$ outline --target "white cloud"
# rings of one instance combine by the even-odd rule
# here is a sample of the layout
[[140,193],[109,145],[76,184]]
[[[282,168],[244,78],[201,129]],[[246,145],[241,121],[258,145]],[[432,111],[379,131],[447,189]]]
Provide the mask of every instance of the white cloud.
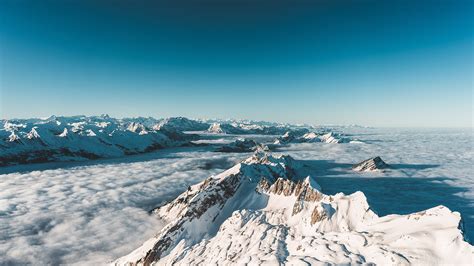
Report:
[[184,152],[174,154],[173,158],[164,158],[141,162],[108,163],[68,168],[1,175],[0,195],[0,258],[7,263],[25,263],[44,264],[100,262],[106,262],[129,252],[141,244],[143,240],[149,238],[160,229],[161,225],[157,219],[148,215],[150,209],[184,191],[188,185],[193,184],[212,174],[227,168],[246,155],[220,154],[207,152],[199,153]]

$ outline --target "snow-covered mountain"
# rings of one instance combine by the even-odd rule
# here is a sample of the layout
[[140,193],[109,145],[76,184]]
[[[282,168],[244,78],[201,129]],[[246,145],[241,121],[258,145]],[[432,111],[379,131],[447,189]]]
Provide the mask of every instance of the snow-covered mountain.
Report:
[[274,156],[263,153],[257,153],[251,157],[223,172],[189,188],[174,200],[154,210],[153,213],[167,224],[163,229],[133,252],[115,261],[116,265],[149,265],[155,263],[159,265],[196,265],[283,264],[351,264],[375,263],[383,265],[406,264],[437,264],[468,265],[472,263],[474,248],[463,239],[461,215],[441,205],[421,212],[406,215],[391,215],[380,217],[371,210],[363,193],[325,195],[314,178],[304,175],[304,165],[288,156]]
[[296,130],[299,132],[306,132],[309,130],[304,128],[297,129],[293,129],[293,127],[286,125],[279,125],[277,126],[260,124],[238,123],[234,122],[228,123],[223,123],[215,122],[209,126],[207,131],[211,133],[235,134],[239,134],[243,135],[248,134],[271,135],[280,135],[290,130]]
[[273,122],[257,120],[241,119],[205,119],[207,120],[202,120],[210,124],[218,123],[219,124],[235,124],[240,125],[238,124],[247,125],[257,125],[265,127],[278,127],[295,128],[311,129],[316,128],[312,125],[308,124],[295,124],[287,123]]
[[166,147],[178,146],[187,144],[190,140],[195,139],[194,135],[184,134],[170,127],[154,128],[159,121],[153,118],[115,119],[105,115],[90,117],[83,116],[65,117],[57,117],[53,116],[46,119],[19,119],[2,121],[0,127],[0,165],[23,163],[69,160],[92,159],[108,157],[113,157],[146,152]]
[[172,118],[167,118],[159,122],[154,128],[158,130],[164,128],[169,129],[173,129],[177,131],[201,131],[206,130],[209,128],[210,124],[200,121],[196,120],[192,120],[184,117],[170,117]]
[[[53,116],[43,119],[22,119],[0,120],[0,165],[7,165],[23,163],[78,160],[114,157],[147,152],[162,148],[180,146],[189,144],[189,141],[198,139],[198,135],[182,133],[188,131],[232,134],[239,135],[280,135],[286,132],[297,135],[302,135],[309,132],[308,128],[296,125],[261,122],[227,120],[223,121],[213,120],[212,124],[207,121],[190,119],[183,117],[174,117],[163,119],[157,119],[149,117],[127,118],[118,119],[104,115],[100,116],[82,116],[60,117]],[[318,136],[317,139],[326,142],[344,142],[346,139],[331,135]],[[309,133],[298,139],[310,140],[306,138]],[[238,146],[242,148],[242,143],[233,143]]]
[[286,133],[279,137],[274,141],[274,144],[302,143],[322,142],[323,143],[355,143],[360,142],[347,137],[340,133],[330,132],[319,133],[315,132],[308,132],[304,133],[296,131],[287,131]]
[[[212,133],[235,134],[240,135],[249,134],[272,135],[280,135],[289,130],[298,126],[286,124],[281,124],[258,121],[259,122],[252,121],[230,120],[194,120],[183,117],[173,117],[161,120],[155,127],[155,129],[166,128],[172,128],[178,131],[206,131]],[[309,130],[304,129],[304,133]]]

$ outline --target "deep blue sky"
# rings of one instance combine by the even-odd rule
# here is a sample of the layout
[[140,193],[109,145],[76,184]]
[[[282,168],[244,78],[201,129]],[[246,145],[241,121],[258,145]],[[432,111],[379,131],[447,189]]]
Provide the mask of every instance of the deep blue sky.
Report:
[[115,117],[144,116],[164,117],[171,116],[241,118],[290,122],[345,124],[353,123],[377,126],[401,126],[470,127],[473,120],[473,1],[409,1],[209,0],[135,1],[16,1],[2,0],[0,4],[0,62],[1,66],[0,113],[2,118],[84,114],[88,115],[107,113]]

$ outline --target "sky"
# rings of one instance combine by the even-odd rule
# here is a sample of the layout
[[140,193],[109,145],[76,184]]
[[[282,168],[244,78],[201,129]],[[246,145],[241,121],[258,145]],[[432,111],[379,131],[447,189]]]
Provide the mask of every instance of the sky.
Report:
[[0,4],[0,117],[4,119],[84,114],[89,115],[108,114],[115,117],[151,116],[155,117],[184,116],[194,118],[236,118],[312,124],[354,124],[395,127],[473,127],[473,39],[473,1],[380,1],[240,0],[76,1],[44,1],[2,0]]

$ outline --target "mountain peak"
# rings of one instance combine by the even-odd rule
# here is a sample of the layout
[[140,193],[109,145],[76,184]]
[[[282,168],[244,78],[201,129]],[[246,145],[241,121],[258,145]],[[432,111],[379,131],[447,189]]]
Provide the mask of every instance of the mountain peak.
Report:
[[26,134],[26,137],[29,139],[33,139],[40,138],[40,136],[36,130],[37,127],[32,127],[29,133]]
[[389,165],[384,162],[379,156],[375,156],[377,157],[370,158],[352,166],[353,171],[360,171],[358,172],[367,171],[378,171],[383,170],[389,168]]
[[[302,164],[288,156],[274,156],[270,154],[256,153],[251,157],[216,176],[208,178],[202,182],[191,187],[174,200],[154,210],[154,214],[168,224],[156,235],[130,254],[115,261],[116,265],[140,264],[149,265],[157,262],[164,265],[181,264],[185,265],[204,264],[243,264],[253,261],[257,264],[276,264],[280,263],[297,264],[303,257],[305,261],[333,264],[369,263],[382,264],[401,264],[426,262],[437,249],[436,243],[450,239],[463,239],[458,227],[460,222],[460,215],[442,206],[418,213],[380,217],[371,210],[363,193],[324,195],[313,178],[300,176]],[[472,248],[468,243],[458,240],[444,252],[447,256],[429,262],[451,261],[453,252],[468,254]],[[457,262],[464,263],[467,259],[459,258]]]

